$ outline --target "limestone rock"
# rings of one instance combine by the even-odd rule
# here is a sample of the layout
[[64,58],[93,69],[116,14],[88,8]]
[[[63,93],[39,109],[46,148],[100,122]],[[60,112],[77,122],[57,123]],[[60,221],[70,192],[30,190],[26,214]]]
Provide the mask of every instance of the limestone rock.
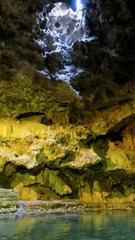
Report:
[[118,147],[113,143],[110,142],[109,144],[109,148],[107,152],[107,155],[106,156],[108,160],[107,161],[107,168],[108,170],[119,169],[124,169],[128,171],[133,170],[135,170],[135,162],[131,161],[131,160],[128,156],[124,150],[125,149],[122,149]]
[[[115,138],[111,139],[111,133],[117,129],[118,123],[114,127],[110,129],[110,133],[105,126],[106,135],[101,135],[97,136],[90,130],[89,126],[75,125],[62,126],[53,124],[48,126],[36,122],[24,121],[6,120],[2,119],[0,125],[1,132],[0,145],[0,184],[4,187],[8,186],[13,189],[17,189],[19,193],[19,199],[24,200],[35,200],[70,199],[72,198],[79,199],[84,203],[90,205],[95,204],[94,206],[106,205],[113,202],[115,198],[120,198],[120,205],[125,198],[131,202],[133,200],[135,183],[134,180],[135,169],[134,156],[134,133],[133,129],[134,123],[130,123],[131,126],[124,125],[124,130],[120,128],[122,139],[115,141]],[[102,125],[98,124],[99,132],[102,132]],[[128,147],[126,143],[124,139],[128,139]],[[97,125],[94,122],[93,129]],[[122,121],[119,122],[121,127]]]
[[98,163],[103,160],[93,151],[93,149],[88,150],[84,149],[81,150],[76,153],[76,157],[75,157],[74,161],[72,161],[69,163],[65,165],[68,166],[72,167],[76,169],[84,169],[82,168],[87,167],[89,166],[98,164]]
[[6,189],[4,189],[0,188],[0,213],[9,213],[16,212],[17,210],[18,193],[16,190]]

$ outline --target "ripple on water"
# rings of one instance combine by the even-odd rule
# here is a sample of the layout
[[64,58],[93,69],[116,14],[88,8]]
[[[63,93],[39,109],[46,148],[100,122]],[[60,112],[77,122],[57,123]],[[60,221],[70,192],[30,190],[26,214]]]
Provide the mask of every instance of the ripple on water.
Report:
[[7,217],[9,218],[0,219],[0,240],[45,240],[92,240],[135,240],[135,211],[106,211],[100,212],[93,212],[78,214],[53,214],[51,215],[47,214],[43,216],[24,216],[19,218]]

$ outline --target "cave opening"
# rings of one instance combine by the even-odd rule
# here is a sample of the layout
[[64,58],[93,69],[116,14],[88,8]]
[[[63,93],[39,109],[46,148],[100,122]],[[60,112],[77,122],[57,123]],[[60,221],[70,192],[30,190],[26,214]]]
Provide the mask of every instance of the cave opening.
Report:
[[57,2],[53,4],[49,4],[44,6],[43,10],[37,14],[37,21],[39,28],[40,32],[40,36],[35,40],[38,45],[42,47],[43,53],[42,53],[45,60],[45,68],[40,72],[43,74],[52,79],[65,81],[66,83],[70,83],[71,79],[81,73],[85,70],[79,66],[76,66],[73,62],[73,54],[72,54],[74,50],[76,45],[78,45],[78,49],[75,53],[80,51],[80,46],[84,43],[86,47],[86,42],[91,41],[95,39],[95,37],[91,36],[86,26],[85,16],[86,12],[86,3],[79,0],[72,1],[68,4],[64,2]]

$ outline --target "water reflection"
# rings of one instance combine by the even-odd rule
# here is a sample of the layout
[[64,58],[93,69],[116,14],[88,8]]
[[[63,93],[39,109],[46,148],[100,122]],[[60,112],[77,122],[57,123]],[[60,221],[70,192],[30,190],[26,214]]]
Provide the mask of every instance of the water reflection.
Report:
[[118,211],[110,212],[104,211],[102,212],[93,212],[81,214],[49,215],[39,216],[33,217],[35,216],[26,216],[22,218],[14,219],[16,218],[10,218],[0,219],[0,240],[61,240],[120,240],[128,240],[126,239],[135,240],[135,211]]

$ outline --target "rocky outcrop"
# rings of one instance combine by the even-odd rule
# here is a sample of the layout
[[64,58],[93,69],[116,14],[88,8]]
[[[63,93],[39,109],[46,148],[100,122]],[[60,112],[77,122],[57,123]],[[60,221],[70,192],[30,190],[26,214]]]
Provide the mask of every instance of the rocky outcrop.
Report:
[[[0,87],[1,91],[0,98],[0,117],[5,118],[24,118],[33,119],[37,118],[39,122],[45,121],[45,118],[49,120],[54,123],[67,124],[72,120],[72,111],[76,111],[78,112],[80,108],[83,108],[83,104],[81,103],[79,98],[75,94],[68,85],[61,81],[52,81],[41,75],[37,73],[33,79],[32,72],[30,72],[31,76],[27,76],[29,75],[19,72],[9,81],[3,81],[5,80],[0,81]],[[32,71],[32,69],[29,70]]]
[[0,188],[0,214],[11,213],[13,213],[17,211],[17,206],[18,196],[18,192],[14,190],[8,189],[4,189]]
[[[110,138],[108,134],[98,136],[87,127],[71,125],[65,126],[52,125],[48,126],[34,122],[25,121],[1,120],[1,134],[0,157],[0,170],[1,174],[0,183],[2,187],[7,187],[17,189],[19,193],[19,199],[24,200],[51,200],[55,199],[59,200],[74,199],[78,200],[87,206],[100,207],[134,207],[135,191],[135,175],[134,142],[134,138],[130,130],[132,128],[124,125],[124,130],[122,129],[122,135],[123,139],[115,140]],[[132,136],[131,140],[128,140],[129,147],[125,148],[125,135],[130,133]]]

